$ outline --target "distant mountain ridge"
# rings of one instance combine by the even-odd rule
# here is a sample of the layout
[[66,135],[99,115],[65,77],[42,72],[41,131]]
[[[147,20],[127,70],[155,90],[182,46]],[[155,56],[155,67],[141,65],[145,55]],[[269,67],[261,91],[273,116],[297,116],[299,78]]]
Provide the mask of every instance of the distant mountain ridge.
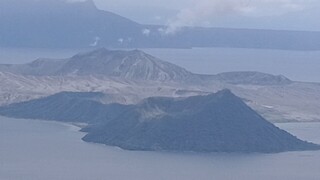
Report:
[[0,0],[0,22],[1,26],[0,31],[0,47],[53,48],[79,48],[98,47],[121,48],[181,48],[204,47],[256,48],[261,49],[306,50],[320,50],[320,32],[268,30],[219,28],[185,27],[179,32],[175,34],[166,34],[165,31],[167,27],[159,25],[143,25],[111,12],[99,10],[94,4],[92,0],[82,1],[70,3],[64,0]]
[[1,109],[2,114],[8,116],[14,116],[18,118],[36,119],[49,120],[53,120],[67,122],[76,122],[95,123],[108,120],[107,119],[118,115],[126,109],[125,105],[118,104],[114,104],[106,105],[101,103],[101,101],[106,95],[102,93],[96,92],[62,92],[50,96],[20,103],[10,105]]
[[122,37],[124,38],[130,36],[134,37],[143,36],[141,32],[143,28],[140,24],[110,12],[99,10],[97,8],[92,0],[73,2],[69,2],[65,0],[4,0],[0,2],[0,13],[1,11],[0,21],[2,25],[0,32],[1,37],[0,42],[0,46],[11,47],[63,48],[88,47],[97,45],[101,38],[106,42],[112,42],[113,46],[119,44],[118,40]]
[[259,112],[264,117],[273,122],[318,122],[320,115],[318,110],[320,106],[319,100],[320,94],[320,86],[315,83],[307,83],[292,81],[284,76],[267,74],[259,72],[230,72],[213,75],[207,75],[195,74],[177,66],[161,60],[138,50],[125,51],[121,50],[110,50],[103,48],[88,52],[80,53],[70,58],[60,59],[39,59],[33,62],[26,64],[8,64],[0,65],[0,79],[2,86],[0,86],[0,106],[47,96],[64,91],[83,92],[101,92],[105,94],[103,102],[107,104],[111,103],[134,104],[145,98],[156,96],[173,97],[184,97],[210,94],[225,88],[230,89],[237,95],[245,100],[248,105]]
[[156,97],[148,98],[135,105],[129,105],[111,104],[107,105],[99,103],[96,98],[104,95],[97,93],[80,93],[64,92],[51,96],[27,102],[14,104],[4,107],[0,107],[0,114],[6,116],[22,118],[42,119],[73,122],[85,122],[90,125],[82,130],[88,133],[83,139],[86,141],[121,147],[122,149],[137,150],[166,151],[174,151],[183,152],[187,151],[200,152],[255,152],[270,153],[286,151],[305,150],[315,150],[320,149],[320,146],[299,140],[295,137],[271,124],[250,108],[239,98],[234,95],[230,90],[223,90],[214,94],[210,94],[205,96],[194,96],[186,98],[174,98]]
[[284,76],[278,76],[257,72],[231,72],[214,75],[203,75],[190,72],[183,68],[168,62],[159,59],[139,50],[133,50],[129,51],[121,50],[109,50],[104,48],[100,48],[89,52],[80,53],[70,58],[57,60],[47,59],[39,59],[27,64],[19,65],[0,65],[0,72],[7,72],[24,75],[45,76],[66,76],[71,75],[86,76],[95,75],[119,78],[133,80],[143,80],[165,82],[175,82],[182,83],[186,82],[193,83],[210,83],[217,81],[233,84],[273,85],[289,84],[293,82]]
[[189,76],[191,76],[191,73],[184,69],[173,64],[163,61],[143,52],[138,50],[128,51],[110,51],[106,49],[100,49],[95,51],[83,54],[76,55],[67,62],[56,74],[66,74],[73,73],[80,75],[87,75],[98,74],[102,75],[119,77],[128,79],[151,80],[167,81],[168,80],[183,80]]
[[217,74],[216,77],[217,79],[226,83],[235,84],[245,84],[264,85],[279,85],[288,84],[292,83],[292,81],[286,77],[282,75],[272,75],[264,73],[251,71],[244,71],[240,72],[228,72]]
[[173,64],[161,60],[143,52],[138,50],[127,51],[117,50],[109,50],[102,48],[86,53],[81,53],[67,59],[56,60],[44,59],[39,59],[30,63],[21,65],[0,65],[0,71],[25,75],[48,76],[85,75],[99,75],[113,77],[117,77],[126,79],[137,80],[169,81],[182,81],[192,76],[193,74],[182,68]]

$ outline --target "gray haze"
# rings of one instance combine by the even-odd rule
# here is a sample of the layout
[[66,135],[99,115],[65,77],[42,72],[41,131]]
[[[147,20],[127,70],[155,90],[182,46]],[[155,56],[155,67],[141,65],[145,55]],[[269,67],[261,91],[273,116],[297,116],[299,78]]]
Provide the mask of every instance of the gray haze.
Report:
[[178,0],[174,1],[166,0],[155,0],[151,1],[147,0],[136,0],[132,1],[122,0],[94,0],[99,8],[115,12],[142,23],[159,24],[166,24],[172,27],[171,31],[182,25],[195,26],[201,26],[255,28],[280,29],[309,30],[320,30],[320,26],[317,22],[320,17],[320,14],[318,10],[320,6],[320,2],[316,0]]
[[169,0],[118,0],[18,0],[15,6],[19,7],[19,1],[65,1],[69,3],[73,3],[87,1],[94,1],[96,5],[99,9],[110,11],[141,23],[152,24],[163,24],[169,26],[168,32],[174,32],[182,26],[201,26],[224,27],[249,28],[270,29],[308,30],[320,31],[320,25],[318,21],[320,14],[318,10],[320,6],[320,2],[316,0],[177,0],[173,1]]

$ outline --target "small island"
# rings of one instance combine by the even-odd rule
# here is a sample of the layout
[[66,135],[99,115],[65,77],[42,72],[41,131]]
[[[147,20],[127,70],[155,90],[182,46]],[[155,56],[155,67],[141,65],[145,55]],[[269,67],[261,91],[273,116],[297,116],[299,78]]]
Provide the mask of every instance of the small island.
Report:
[[200,96],[194,96],[185,98],[155,97],[148,98],[135,105],[107,104],[103,104],[99,102],[99,98],[103,98],[103,93],[82,93],[64,92],[51,96],[26,102],[14,104],[0,108],[0,114],[6,116],[21,118],[43,119],[59,121],[74,122],[80,121],[90,124],[82,130],[88,133],[83,139],[84,141],[104,144],[130,150],[155,151],[196,152],[231,152],[250,153],[254,152],[265,153],[274,153],[287,151],[316,150],[320,149],[320,146],[300,140],[287,132],[278,128],[266,120],[244,103],[241,98],[237,97],[229,90],[225,89],[216,93]]

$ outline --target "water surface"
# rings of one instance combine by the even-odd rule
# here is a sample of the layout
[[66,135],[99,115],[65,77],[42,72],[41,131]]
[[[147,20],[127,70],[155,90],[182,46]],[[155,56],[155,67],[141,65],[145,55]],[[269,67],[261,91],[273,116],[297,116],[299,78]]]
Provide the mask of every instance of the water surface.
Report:
[[[127,179],[134,180],[148,179],[157,180],[211,180],[215,179],[222,180],[271,180],[316,180],[320,179],[320,151],[291,152],[287,153],[269,154],[232,154],[216,153],[208,154],[186,153],[167,153],[126,151],[115,147],[110,147],[97,144],[86,143],[81,140],[85,133],[77,132],[78,128],[67,124],[52,122],[29,120],[22,120],[0,117],[0,179],[7,180],[94,180],[102,180],[106,179],[115,180],[123,180]],[[285,124],[279,124],[279,126],[295,134],[301,138],[315,142],[320,144],[320,123],[289,123]]]

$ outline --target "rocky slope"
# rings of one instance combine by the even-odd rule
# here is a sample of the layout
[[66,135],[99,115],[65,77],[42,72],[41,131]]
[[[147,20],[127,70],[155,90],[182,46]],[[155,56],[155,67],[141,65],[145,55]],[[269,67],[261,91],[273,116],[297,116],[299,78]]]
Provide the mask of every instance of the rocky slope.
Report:
[[42,76],[89,76],[93,75],[100,76],[114,77],[131,80],[135,80],[184,83],[201,84],[221,82],[231,84],[256,85],[286,85],[292,83],[292,81],[285,77],[280,75],[277,76],[258,72],[230,72],[213,75],[209,75],[193,74],[185,69],[173,64],[159,59],[151,55],[139,50],[133,50],[129,51],[121,50],[110,50],[103,48],[92,51],[78,54],[70,58],[64,59],[39,59],[27,64],[0,64],[0,71],[23,75]]
[[99,102],[105,94],[99,93],[71,93],[66,92],[43,98],[22,103],[14,104],[0,108],[0,114],[12,117],[24,118],[41,119],[72,122],[84,122],[90,125],[84,129],[88,133],[84,138],[85,141],[107,144],[131,150],[189,151],[200,152],[258,152],[269,153],[286,151],[305,150],[313,150],[320,149],[319,146],[299,140],[293,136],[268,122],[228,90],[223,90],[216,93],[203,96],[194,96],[186,98],[176,98],[156,97],[148,98],[135,105],[128,105],[112,104],[106,105]]
[[141,51],[137,50],[128,51],[116,50],[109,50],[102,48],[90,52],[78,54],[70,58],[61,60],[39,59],[30,63],[21,65],[0,65],[0,71],[24,75],[45,76],[62,76],[79,75],[83,76],[88,75],[96,75],[112,77],[116,77],[133,80],[167,81],[184,81],[190,79],[190,80],[194,77],[192,73],[182,68],[170,63],[163,61]]
[[220,81],[231,84],[254,85],[283,85],[290,84],[293,82],[292,81],[284,76],[280,75],[275,76],[275,75],[268,74],[259,72],[225,72],[227,73],[223,73],[217,74],[215,78]]
[[319,146],[298,140],[297,138],[271,124],[250,108],[239,98],[237,97],[228,90],[223,90],[217,93],[204,96],[197,96],[184,99],[160,98],[151,98],[147,99],[132,109],[111,121],[107,122],[104,126],[88,129],[88,134],[83,138],[85,141],[94,142],[117,146],[125,149],[136,150],[186,151],[201,152],[262,152],[266,153],[287,151],[294,150],[307,150],[318,149]]
[[0,108],[0,114],[10,117],[30,119],[35,119],[50,120],[68,122],[96,123],[106,121],[113,118],[113,117],[118,116],[130,106],[127,106],[119,104],[110,104],[106,105],[101,103],[104,98],[108,98],[105,94],[97,92],[62,92],[50,96],[11,105]]
[[236,95],[244,99],[248,105],[257,111],[267,119],[273,122],[304,121],[320,121],[320,114],[318,110],[320,107],[320,85],[316,83],[312,83],[294,82],[283,76],[279,75],[273,75],[257,72],[232,72],[215,75],[204,75],[194,74],[184,69],[177,66],[158,59],[141,51],[136,50],[130,51],[115,51],[104,49],[98,49],[94,51],[78,54],[70,58],[57,60],[47,59],[39,59],[31,63],[20,65],[0,65],[0,105],[8,104],[43,97],[64,91],[83,92],[102,92],[109,98],[104,98],[103,102],[107,104],[110,103],[135,104],[145,98],[155,96],[178,97],[183,97],[213,93],[225,88],[231,89]]

